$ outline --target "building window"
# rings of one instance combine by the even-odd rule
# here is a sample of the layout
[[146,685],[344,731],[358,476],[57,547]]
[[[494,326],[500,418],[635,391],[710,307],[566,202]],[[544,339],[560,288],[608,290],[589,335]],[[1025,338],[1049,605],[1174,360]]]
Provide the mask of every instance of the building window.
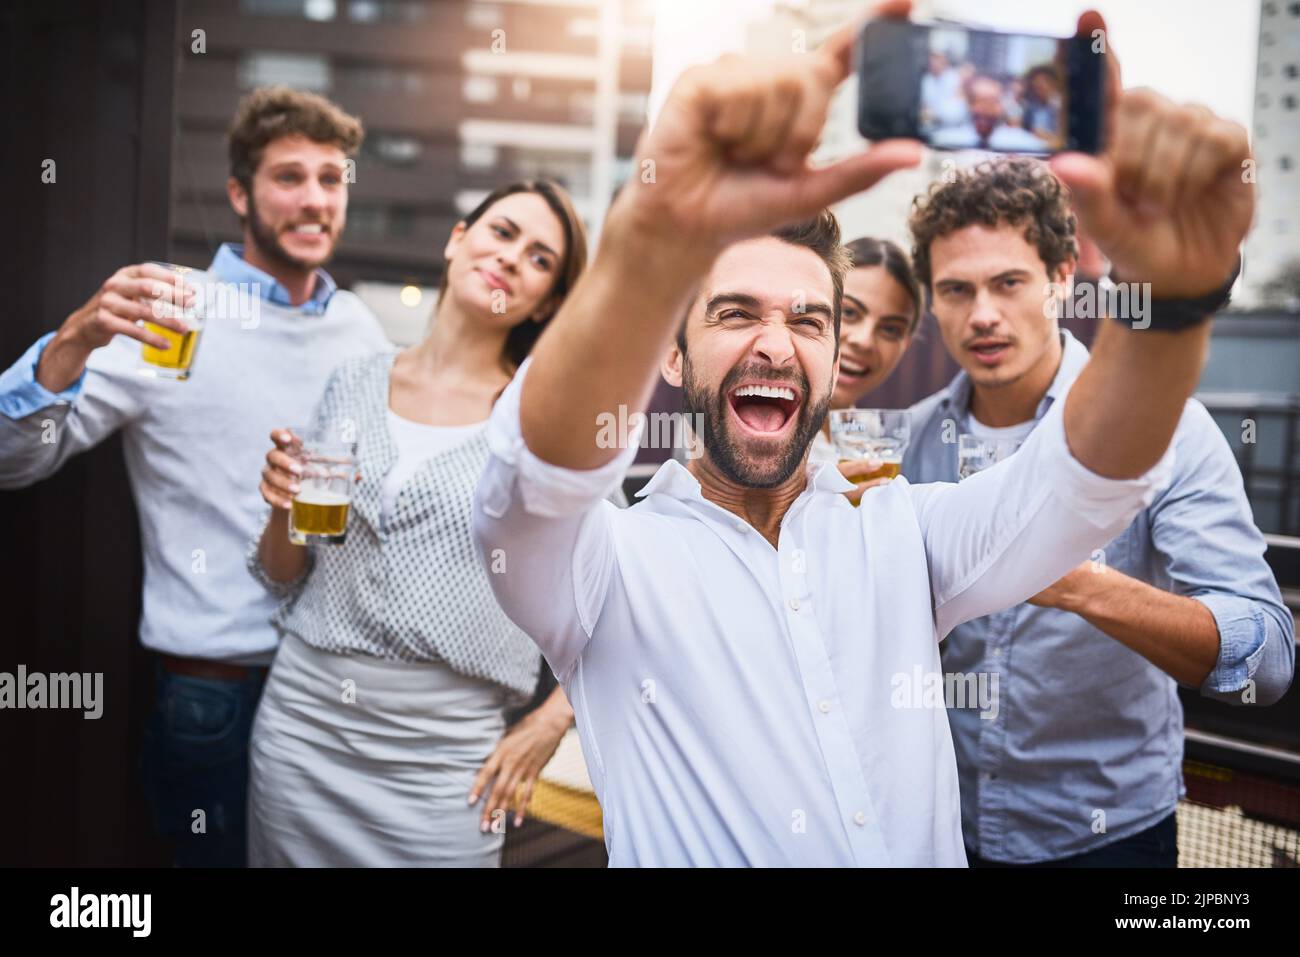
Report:
[[464,78],[462,89],[464,101],[472,103],[491,103],[497,100],[499,93],[498,81],[494,77],[470,75]]
[[388,233],[395,238],[408,238],[414,235],[416,218],[414,209],[407,206],[395,206],[389,208],[389,216]]
[[475,170],[484,170],[494,168],[498,161],[498,150],[494,144],[468,142],[461,144],[461,163],[466,169]]
[[241,0],[240,7],[242,13],[252,15],[301,17],[309,20],[322,21],[333,20],[336,14],[336,0]]
[[581,124],[590,124],[594,122],[595,99],[594,92],[584,90],[571,93],[569,97],[569,114],[572,121]]
[[410,207],[398,206],[352,204],[348,211],[348,222],[349,230],[365,236],[381,238],[396,238],[409,237],[414,233],[415,219],[414,211]]
[[375,93],[404,92],[408,94],[418,94],[424,92],[425,78],[421,71],[384,66],[355,66],[341,72],[340,79],[360,91]]
[[484,4],[474,3],[466,7],[464,16],[466,25],[472,28],[482,30],[491,30],[504,25],[504,20],[500,7],[493,4]]
[[427,14],[427,3],[422,0],[348,0],[348,16],[352,21],[364,23],[375,23],[383,21],[412,23],[424,20]]
[[336,11],[335,0],[304,0],[303,11],[307,19],[318,21],[330,21],[334,19]]
[[253,15],[280,16],[304,16],[304,0],[241,0],[240,7],[242,13]]
[[618,97],[618,117],[620,121],[636,124],[643,124],[646,120],[648,109],[648,94],[644,92],[619,92]]
[[364,154],[391,165],[409,165],[418,161],[423,151],[423,144],[413,137],[393,134],[376,134],[367,137],[363,142],[362,150]]
[[241,87],[247,89],[274,84],[284,84],[297,89],[326,93],[331,87],[331,70],[328,58],[322,55],[256,51],[246,54],[241,60],[238,73]]

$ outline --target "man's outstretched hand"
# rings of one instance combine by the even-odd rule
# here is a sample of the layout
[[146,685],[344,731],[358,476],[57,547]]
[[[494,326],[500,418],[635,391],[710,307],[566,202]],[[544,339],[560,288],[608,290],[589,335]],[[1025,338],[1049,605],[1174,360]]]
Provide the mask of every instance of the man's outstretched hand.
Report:
[[[921,143],[905,140],[883,141],[862,153],[816,170],[807,161],[822,132],[832,94],[851,69],[852,49],[858,26],[841,29],[812,53],[777,60],[729,55],[710,65],[688,69],[673,88],[655,124],[638,145],[638,163],[628,195],[639,227],[706,252],[815,214],[827,206],[870,187],[892,171],[916,165],[922,157]],[[879,3],[873,15],[907,17],[910,1]]]

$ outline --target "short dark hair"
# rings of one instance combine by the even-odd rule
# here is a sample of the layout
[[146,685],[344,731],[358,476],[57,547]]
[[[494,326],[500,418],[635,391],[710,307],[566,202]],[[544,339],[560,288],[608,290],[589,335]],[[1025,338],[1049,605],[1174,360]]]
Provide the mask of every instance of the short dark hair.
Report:
[[281,85],[256,88],[241,100],[228,132],[229,174],[251,194],[253,177],[268,143],[287,136],[300,135],[312,141],[336,146],[349,156],[356,152],[365,136],[361,121],[322,96]]
[[[810,249],[826,264],[831,276],[833,292],[832,302],[835,354],[838,355],[838,350],[844,277],[850,266],[849,254],[840,241],[841,234],[837,219],[829,209],[823,209],[813,217],[784,225],[769,232],[767,236],[792,245]],[[680,352],[686,354],[686,318],[684,316],[677,333],[676,341]]]
[[896,244],[891,241],[869,237],[862,237],[846,244],[845,248],[851,259],[851,269],[863,267],[880,266],[902,287],[912,302],[912,310],[908,330],[909,335],[915,332],[922,314],[922,301],[920,287],[906,253]]
[[915,197],[908,225],[913,238],[913,266],[918,279],[928,291],[933,281],[930,249],[934,240],[975,224],[993,228],[1003,224],[1023,229],[1025,241],[1036,247],[1049,275],[1064,262],[1077,258],[1076,223],[1065,188],[1041,161],[1024,157],[1006,157],[984,162],[958,171],[952,180],[933,184],[925,195]]

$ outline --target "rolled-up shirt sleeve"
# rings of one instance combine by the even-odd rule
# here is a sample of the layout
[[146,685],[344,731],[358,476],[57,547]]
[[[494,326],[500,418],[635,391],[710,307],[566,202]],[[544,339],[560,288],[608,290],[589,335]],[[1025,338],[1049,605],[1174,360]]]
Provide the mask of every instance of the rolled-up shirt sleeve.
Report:
[[1241,703],[1272,704],[1279,700],[1289,688],[1294,674],[1294,619],[1285,608],[1231,594],[1208,592],[1190,596],[1206,606],[1213,615],[1220,638],[1219,655],[1215,666],[1200,687],[1202,695],[1234,704]]
[[1119,534],[1171,480],[1175,460],[1174,443],[1148,472],[1136,479],[1118,480],[1096,475],[1075,458],[1068,447],[1063,421],[1064,395],[1056,400],[1015,455],[957,484],[941,483],[913,486],[911,491],[926,546],[937,634],[941,640],[958,624],[1019,604],[1045,588]]
[[1266,544],[1254,521],[1239,469],[1227,440],[1203,405],[1189,401],[1175,439],[1179,463],[1176,481],[1151,508],[1151,538],[1173,591],[1201,602],[1212,613],[1221,640],[1216,664],[1199,689],[1202,695],[1233,704],[1271,704],[1280,699],[1290,686],[1294,672],[1294,619],[1284,603],[1275,578],[1264,557]]
[[556,677],[563,682],[590,639],[606,593],[615,562],[610,523],[618,508],[606,498],[618,487],[636,455],[642,424],[637,420],[627,441],[610,462],[591,470],[570,469],[542,461],[525,445],[520,424],[520,395],[532,358],[525,361],[494,407],[487,429],[489,457],[474,494],[473,521],[476,547],[500,606],[516,625],[537,643]]
[[70,385],[59,393],[52,393],[36,380],[36,370],[44,350],[56,333],[51,332],[42,336],[9,368],[0,374],[0,413],[10,419],[21,419],[36,411],[60,403],[72,403],[80,393],[86,377],[86,370]]
[[138,374],[139,344],[125,336],[116,336],[110,343],[92,352],[80,377],[60,393],[50,392],[35,379],[40,359],[55,333],[46,334],[36,341],[18,361],[0,374],[0,490],[26,487],[55,473],[69,458],[97,445],[116,431],[145,417],[150,407],[148,399],[150,382]]

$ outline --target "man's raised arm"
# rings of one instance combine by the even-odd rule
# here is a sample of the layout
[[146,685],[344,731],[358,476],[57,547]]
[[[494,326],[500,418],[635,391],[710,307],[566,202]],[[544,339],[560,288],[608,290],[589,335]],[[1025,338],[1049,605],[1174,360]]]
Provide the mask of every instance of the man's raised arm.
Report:
[[[528,450],[547,463],[577,469],[594,469],[614,459],[617,449],[600,447],[596,440],[598,415],[625,407],[629,414],[645,409],[664,356],[697,285],[725,245],[813,215],[832,203],[863,190],[894,170],[917,164],[922,153],[918,143],[904,141],[884,142],[859,155],[819,170],[808,167],[808,156],[821,133],[832,92],[849,73],[854,29],[846,27],[815,52],[781,62],[733,57],[687,71],[674,87],[652,131],[641,139],[634,176],[611,208],[594,261],[537,344],[521,398],[521,429]],[[910,3],[882,3],[876,13],[906,16]]]

